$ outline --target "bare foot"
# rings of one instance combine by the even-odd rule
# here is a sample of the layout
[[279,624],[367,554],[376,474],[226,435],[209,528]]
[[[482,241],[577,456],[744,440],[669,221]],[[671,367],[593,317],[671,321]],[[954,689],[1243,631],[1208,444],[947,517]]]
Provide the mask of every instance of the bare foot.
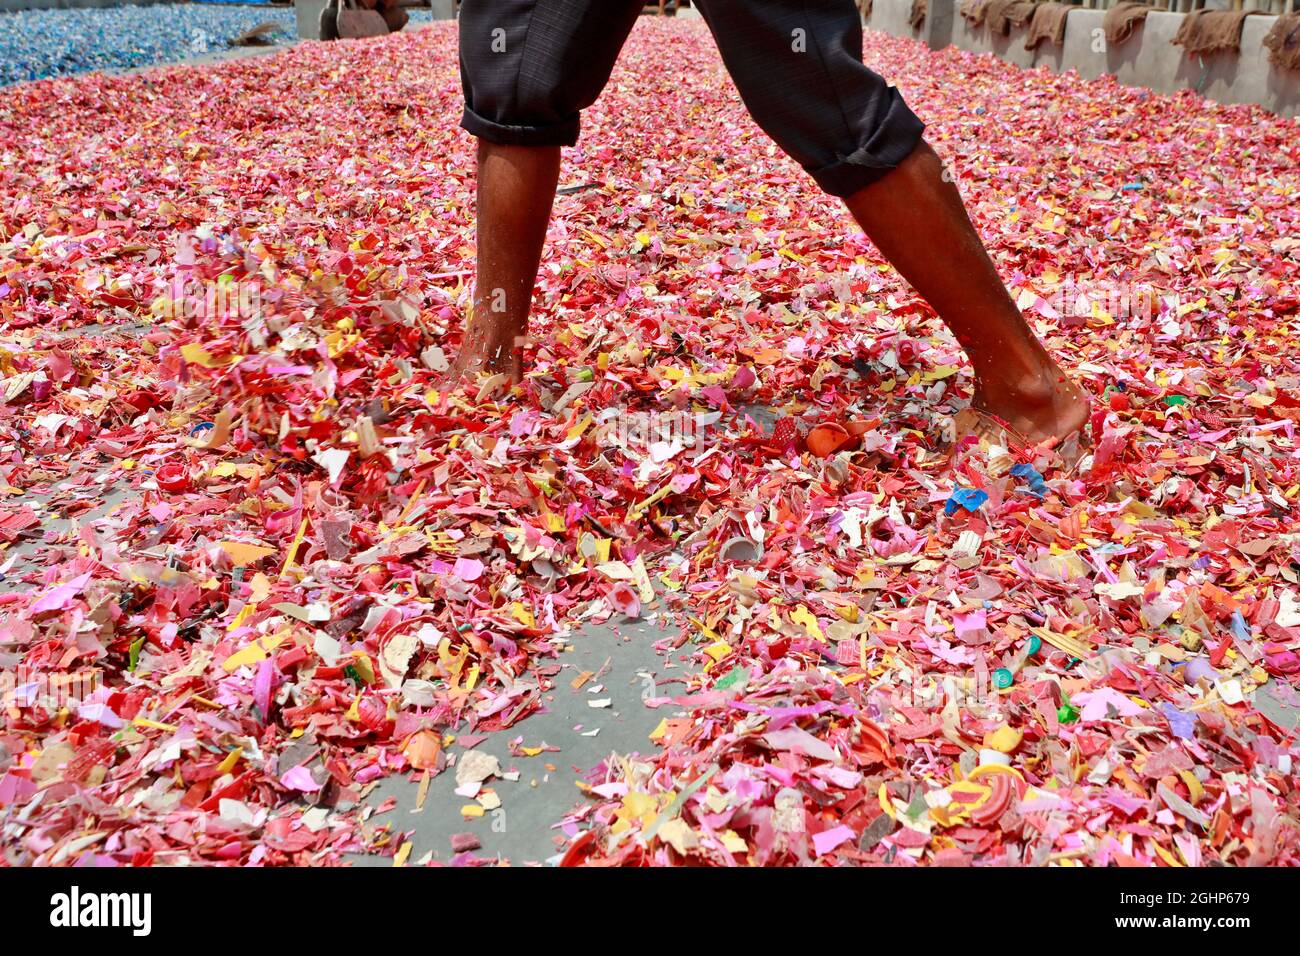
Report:
[[978,381],[971,404],[973,408],[996,416],[1031,443],[1053,443],[1058,442],[1081,430],[1088,420],[1091,405],[1086,394],[1057,368],[1053,368],[1014,382],[999,382],[996,387]]
[[517,384],[522,380],[523,366],[521,352],[521,342],[517,336],[497,334],[478,334],[471,329],[446,375],[448,385],[476,384],[481,374],[491,376],[505,373],[511,385]]

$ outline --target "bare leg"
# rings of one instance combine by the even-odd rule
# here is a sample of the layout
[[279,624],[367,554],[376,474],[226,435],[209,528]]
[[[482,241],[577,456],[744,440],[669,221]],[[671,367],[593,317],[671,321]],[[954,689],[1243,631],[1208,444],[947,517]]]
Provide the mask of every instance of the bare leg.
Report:
[[477,222],[477,272],[472,312],[462,345],[451,371],[452,381],[459,383],[466,375],[506,373],[516,382],[522,377],[520,348],[526,332],[531,300],[558,180],[561,148],[506,146],[480,140],[478,150]]
[[858,223],[896,269],[926,299],[952,331],[972,362],[977,382],[972,404],[1001,418],[1034,442],[1064,437],[1081,427],[1088,417],[1088,401],[1042,347],[1012,301],[967,214],[956,186],[944,180],[942,161],[928,144],[923,143],[891,173],[846,199],[846,204]]

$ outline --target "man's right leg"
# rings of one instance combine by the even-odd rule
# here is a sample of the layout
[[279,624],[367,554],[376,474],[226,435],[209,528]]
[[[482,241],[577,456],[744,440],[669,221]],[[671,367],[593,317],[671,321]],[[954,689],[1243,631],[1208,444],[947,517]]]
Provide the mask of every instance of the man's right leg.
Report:
[[505,146],[480,138],[478,150],[477,227],[477,272],[471,315],[452,370],[453,382],[482,373],[507,373],[513,382],[522,378],[521,353],[534,286],[558,180],[561,147],[557,146]]
[[465,0],[460,15],[460,55],[465,104],[462,126],[480,139],[478,155],[477,270],[472,312],[452,371],[454,382],[481,372],[505,372],[517,381],[522,373],[520,350],[558,178],[561,146],[577,143],[580,111],[596,100],[640,11],[641,0]]

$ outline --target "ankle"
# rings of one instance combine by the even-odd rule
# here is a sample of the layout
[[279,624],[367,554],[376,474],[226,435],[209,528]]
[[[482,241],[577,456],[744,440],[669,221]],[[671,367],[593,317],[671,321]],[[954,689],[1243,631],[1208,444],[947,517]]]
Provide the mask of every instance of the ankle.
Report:
[[496,320],[471,320],[466,329],[463,341],[466,346],[471,346],[481,351],[486,350],[509,352],[518,346],[522,340],[522,333],[519,323]]
[[975,403],[990,406],[1013,406],[1023,408],[1044,408],[1056,404],[1070,385],[1062,370],[1044,356],[1045,361],[1029,364],[1019,369],[1009,369],[1005,360],[992,369],[976,369]]

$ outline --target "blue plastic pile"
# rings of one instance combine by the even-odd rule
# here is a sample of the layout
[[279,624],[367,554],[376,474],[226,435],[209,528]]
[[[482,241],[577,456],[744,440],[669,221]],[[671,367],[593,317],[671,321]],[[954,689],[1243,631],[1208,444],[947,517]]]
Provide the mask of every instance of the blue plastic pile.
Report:
[[[295,15],[292,7],[271,7],[263,0],[243,0],[238,4],[221,4],[205,0],[201,2],[103,8],[35,10],[0,14],[0,86],[97,70],[119,70],[180,61],[226,48],[230,39],[266,21],[276,21],[281,28],[266,38],[280,44],[296,38]],[[429,10],[413,9],[408,10],[412,24],[431,20]]]
[[23,10],[17,13],[0,13],[0,82],[4,85],[95,70],[117,70],[181,60],[225,48],[230,39],[266,21],[277,21],[282,28],[268,38],[282,42],[294,35],[294,12],[288,8],[216,7],[210,4],[163,4],[152,7],[113,7],[94,9]]
[[268,38],[283,43],[296,36],[293,8],[252,5],[223,5],[189,3],[86,9],[55,9],[0,13],[0,85],[4,85],[95,70],[117,70],[178,61],[226,48],[228,41],[263,22],[276,21],[281,28]]

